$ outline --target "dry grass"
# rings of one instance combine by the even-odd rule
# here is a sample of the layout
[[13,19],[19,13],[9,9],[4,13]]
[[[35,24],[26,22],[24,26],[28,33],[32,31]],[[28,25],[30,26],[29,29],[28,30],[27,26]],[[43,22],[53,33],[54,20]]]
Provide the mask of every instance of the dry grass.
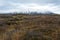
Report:
[[24,15],[22,14],[10,15],[7,16],[7,14],[5,15],[0,15],[0,40],[60,40],[60,15],[30,15],[26,14]]

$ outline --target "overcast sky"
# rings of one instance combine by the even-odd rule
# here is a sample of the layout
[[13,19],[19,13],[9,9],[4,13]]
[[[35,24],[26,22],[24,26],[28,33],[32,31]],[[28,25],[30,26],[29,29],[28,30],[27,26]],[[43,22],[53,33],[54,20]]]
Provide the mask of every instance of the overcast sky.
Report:
[[31,11],[35,11],[40,12],[49,11],[60,14],[60,0],[0,0],[0,13],[4,13],[13,12],[22,12]]

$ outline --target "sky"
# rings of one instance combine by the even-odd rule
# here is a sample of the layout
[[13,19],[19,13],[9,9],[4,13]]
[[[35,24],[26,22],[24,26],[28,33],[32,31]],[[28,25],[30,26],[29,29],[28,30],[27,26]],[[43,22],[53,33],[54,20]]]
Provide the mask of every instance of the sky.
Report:
[[43,12],[50,11],[55,13],[60,14],[60,0],[0,0],[0,13],[9,13],[13,12],[11,13],[16,12],[33,12],[31,11]]

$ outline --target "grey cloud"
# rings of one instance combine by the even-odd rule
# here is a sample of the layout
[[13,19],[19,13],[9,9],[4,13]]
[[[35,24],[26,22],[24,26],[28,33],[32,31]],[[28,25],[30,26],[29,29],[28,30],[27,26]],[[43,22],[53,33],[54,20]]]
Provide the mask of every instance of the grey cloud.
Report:
[[11,0],[14,2],[25,3],[39,3],[43,4],[48,3],[52,3],[59,4],[60,2],[60,0]]
[[[21,10],[21,7],[22,5],[21,4],[24,4],[24,8],[22,7],[22,10],[24,10],[25,6],[26,6],[26,4],[28,4],[27,7],[30,8],[30,6],[32,6],[32,3],[37,4],[38,4],[33,7],[33,8],[31,8],[31,10],[34,8],[35,10],[37,8],[40,10],[39,8],[41,7],[41,5],[43,5],[42,7],[45,8],[46,7],[46,9],[52,10],[54,12],[57,11],[58,12],[59,11],[60,12],[60,9],[59,8],[60,8],[60,0],[0,0],[0,4],[3,4],[3,5],[0,5],[0,10],[8,10],[11,11],[13,9],[13,11],[16,10],[18,11]],[[53,9],[50,4],[52,4],[53,7]],[[58,6],[58,7],[56,7],[56,9],[54,7],[56,6]],[[31,4],[30,6],[28,7],[29,4]],[[37,5],[39,6],[37,7]],[[46,6],[48,6],[47,8]],[[53,5],[53,4],[55,4]],[[54,11],[54,10],[56,10]],[[49,4],[49,5],[48,5]],[[18,6],[17,5],[18,5]],[[35,8],[34,8],[35,7]],[[38,7],[39,7],[39,8]],[[28,9],[27,10],[28,10]],[[54,10],[53,10],[54,9]]]
[[47,4],[52,3],[56,5],[60,5],[60,0],[3,0],[7,3],[12,2],[17,3],[21,3],[25,4],[26,2],[26,4],[31,3],[42,4],[43,5]]

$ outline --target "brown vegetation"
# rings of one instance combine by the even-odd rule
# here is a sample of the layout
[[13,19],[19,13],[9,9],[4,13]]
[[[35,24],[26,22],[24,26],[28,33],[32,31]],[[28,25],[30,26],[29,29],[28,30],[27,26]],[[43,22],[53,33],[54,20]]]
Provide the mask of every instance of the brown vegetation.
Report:
[[0,40],[60,40],[60,15],[32,15],[24,14],[26,15],[22,14],[18,14],[10,15],[12,14],[8,15],[6,14],[4,15],[0,14]]

